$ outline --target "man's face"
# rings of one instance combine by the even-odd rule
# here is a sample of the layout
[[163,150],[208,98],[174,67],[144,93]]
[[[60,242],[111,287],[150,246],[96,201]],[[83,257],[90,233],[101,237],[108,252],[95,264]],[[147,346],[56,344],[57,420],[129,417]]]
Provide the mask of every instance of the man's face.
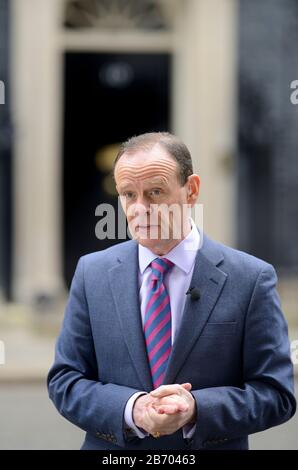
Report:
[[199,176],[191,175],[185,185],[181,187],[177,162],[157,143],[150,151],[139,150],[132,154],[123,154],[116,165],[115,172],[116,187],[120,197],[121,203],[127,219],[130,231],[134,239],[144,246],[159,254],[165,253],[179,242],[189,231],[189,210],[197,198],[198,194]]

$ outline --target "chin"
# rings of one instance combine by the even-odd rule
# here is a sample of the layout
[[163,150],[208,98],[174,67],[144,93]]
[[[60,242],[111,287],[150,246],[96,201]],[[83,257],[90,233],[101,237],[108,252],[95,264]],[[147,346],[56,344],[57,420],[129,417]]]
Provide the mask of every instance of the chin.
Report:
[[137,236],[135,239],[138,243],[145,247],[151,248],[158,245],[158,246],[161,244],[161,240],[157,239],[142,238],[142,237]]
[[138,237],[135,240],[141,245],[147,248],[153,252],[159,255],[163,254],[164,250],[167,252],[166,248],[169,243],[169,240],[159,239],[146,239]]

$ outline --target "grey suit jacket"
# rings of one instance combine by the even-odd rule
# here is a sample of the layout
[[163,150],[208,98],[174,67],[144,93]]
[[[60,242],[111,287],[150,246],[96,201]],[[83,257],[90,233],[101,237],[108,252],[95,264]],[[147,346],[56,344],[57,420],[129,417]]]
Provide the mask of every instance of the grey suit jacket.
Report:
[[55,359],[48,376],[49,394],[58,410],[65,418],[86,431],[86,439],[81,449],[185,449],[248,449],[248,435],[285,422],[294,414],[296,406],[293,387],[293,367],[291,362],[286,322],[280,308],[279,298],[275,289],[276,275],[272,266],[256,258],[213,241],[204,234],[202,247],[197,254],[191,285],[199,288],[202,297],[196,301],[187,298],[181,326],[173,346],[164,381],[169,384],[191,382],[197,406],[197,426],[192,440],[185,440],[181,430],[169,436],[141,439],[131,436],[124,423],[124,411],[127,401],[136,392],[153,390],[142,327],[138,291],[138,256],[137,243],[131,240],[81,258],[74,276],[62,328],[57,341]]

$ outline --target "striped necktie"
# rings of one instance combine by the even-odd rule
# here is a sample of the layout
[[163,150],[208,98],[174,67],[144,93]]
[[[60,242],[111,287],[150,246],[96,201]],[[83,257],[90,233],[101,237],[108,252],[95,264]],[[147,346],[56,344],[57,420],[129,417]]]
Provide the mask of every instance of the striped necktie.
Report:
[[144,331],[148,358],[150,366],[153,384],[154,388],[159,387],[163,380],[169,356],[171,352],[171,318],[170,299],[164,283],[164,277],[166,273],[174,264],[165,258],[157,258],[151,262],[151,267],[152,271],[150,281],[150,288],[146,302],[144,326]]

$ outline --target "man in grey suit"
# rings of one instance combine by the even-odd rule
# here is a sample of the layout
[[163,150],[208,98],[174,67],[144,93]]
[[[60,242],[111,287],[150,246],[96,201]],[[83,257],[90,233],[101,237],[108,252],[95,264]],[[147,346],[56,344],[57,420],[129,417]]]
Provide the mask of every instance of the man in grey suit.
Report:
[[293,368],[290,357],[287,327],[276,290],[276,275],[273,267],[264,261],[211,240],[196,227],[188,212],[198,201],[200,178],[193,171],[191,157],[187,147],[176,137],[167,133],[148,133],[130,139],[122,145],[115,160],[114,173],[117,188],[133,239],[80,259],[73,280],[63,325],[57,342],[55,360],[48,376],[49,394],[58,410],[65,418],[87,432],[82,449],[185,449],[248,449],[248,435],[285,422],[293,416],[296,406],[293,387]]

